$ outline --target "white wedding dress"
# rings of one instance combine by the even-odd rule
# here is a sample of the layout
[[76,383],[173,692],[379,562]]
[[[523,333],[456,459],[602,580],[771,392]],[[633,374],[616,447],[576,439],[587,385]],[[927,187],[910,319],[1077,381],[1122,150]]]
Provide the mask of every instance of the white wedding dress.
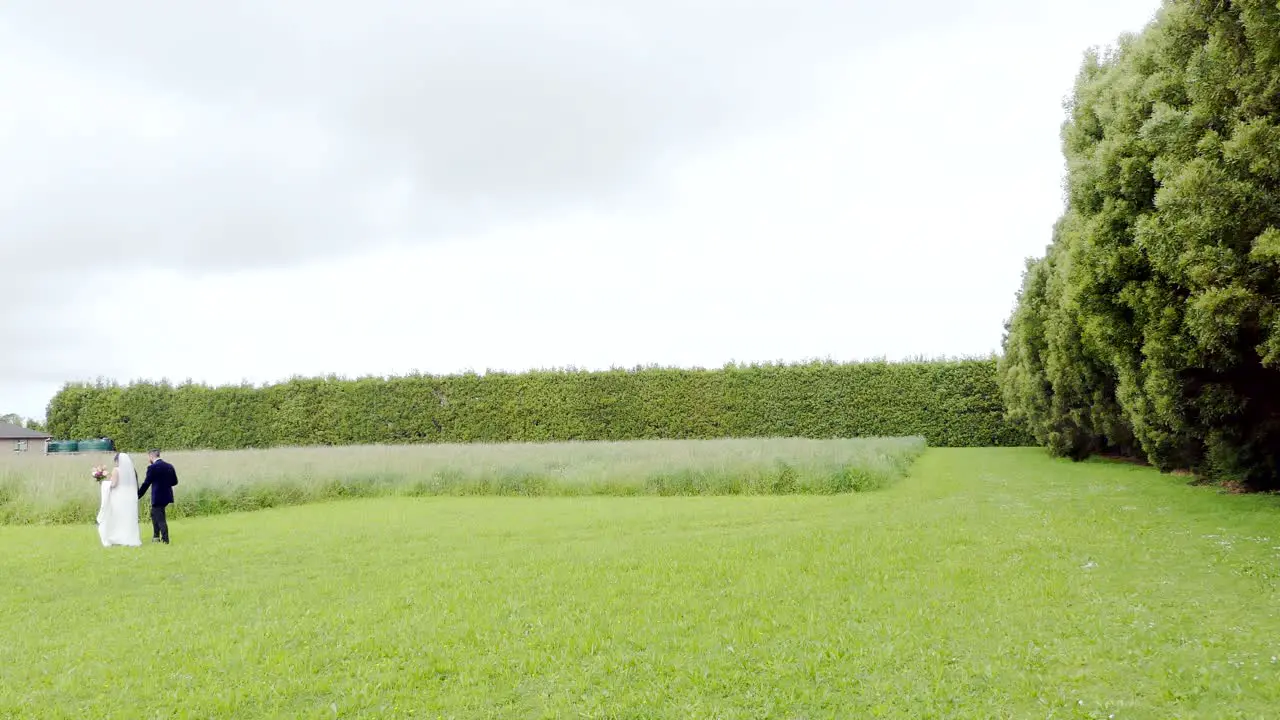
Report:
[[100,482],[101,503],[98,518],[98,527],[100,538],[104,547],[115,545],[122,546],[141,546],[137,492],[138,488],[137,475],[130,456],[125,453],[120,453],[118,459],[118,483],[113,489],[109,479]]

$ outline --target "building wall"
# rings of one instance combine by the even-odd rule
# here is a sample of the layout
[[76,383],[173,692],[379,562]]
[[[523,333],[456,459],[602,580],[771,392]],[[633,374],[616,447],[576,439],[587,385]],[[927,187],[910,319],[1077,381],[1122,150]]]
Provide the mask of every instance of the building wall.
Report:
[[26,452],[36,452],[43,453],[45,448],[45,439],[33,438],[31,439],[8,439],[0,440],[0,448],[4,448],[11,451]]

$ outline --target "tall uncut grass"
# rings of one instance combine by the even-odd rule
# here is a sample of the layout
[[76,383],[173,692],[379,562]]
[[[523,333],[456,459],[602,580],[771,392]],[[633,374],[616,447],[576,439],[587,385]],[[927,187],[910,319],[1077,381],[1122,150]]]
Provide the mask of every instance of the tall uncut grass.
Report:
[[[211,515],[351,497],[458,495],[502,495],[506,496],[828,494],[873,490],[900,478],[926,446],[924,438],[670,440],[528,444],[377,446],[165,453],[165,458],[176,466],[180,480],[172,517]],[[50,524],[92,522],[98,509],[97,486],[88,473],[92,465],[111,462],[110,454],[65,456],[15,453],[0,459],[0,524]],[[140,454],[134,457],[141,479],[147,459]]]

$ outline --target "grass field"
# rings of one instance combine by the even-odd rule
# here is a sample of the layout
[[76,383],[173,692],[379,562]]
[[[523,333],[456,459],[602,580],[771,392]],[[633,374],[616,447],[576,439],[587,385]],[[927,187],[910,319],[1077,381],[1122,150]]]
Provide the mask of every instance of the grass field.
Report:
[[[926,446],[922,438],[820,439],[607,442],[479,445],[435,445],[278,449],[256,451],[165,453],[181,476],[174,517],[202,516],[351,497],[459,495],[651,495],[824,494],[875,489],[899,479]],[[0,524],[92,523],[100,500],[89,471],[91,465],[111,462],[111,455],[50,456],[9,454],[0,458]],[[145,453],[134,457],[140,474],[145,471]]]
[[0,717],[91,718],[854,718],[1275,718],[1280,701],[1280,500],[1274,497],[1225,495],[1135,466],[1051,461],[1039,450],[929,450],[907,479],[879,492],[832,496],[495,498],[491,497],[379,498],[184,520],[173,523],[174,545],[105,550],[90,527],[0,527]]

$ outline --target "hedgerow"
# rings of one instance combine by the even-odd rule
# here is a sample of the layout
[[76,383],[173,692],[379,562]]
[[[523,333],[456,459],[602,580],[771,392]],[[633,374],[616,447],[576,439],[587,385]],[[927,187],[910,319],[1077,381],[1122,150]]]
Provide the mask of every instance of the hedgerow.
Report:
[[61,438],[110,437],[122,448],[225,449],[331,445],[781,437],[809,438],[923,436],[933,446],[1001,446],[1030,444],[1031,437],[1005,418],[997,384],[995,358],[949,361],[894,363],[885,362],[731,366],[720,369],[637,368],[593,372],[569,370],[380,378],[300,378],[261,387],[139,381],[126,385],[110,382],[66,384],[48,407],[48,431]]

